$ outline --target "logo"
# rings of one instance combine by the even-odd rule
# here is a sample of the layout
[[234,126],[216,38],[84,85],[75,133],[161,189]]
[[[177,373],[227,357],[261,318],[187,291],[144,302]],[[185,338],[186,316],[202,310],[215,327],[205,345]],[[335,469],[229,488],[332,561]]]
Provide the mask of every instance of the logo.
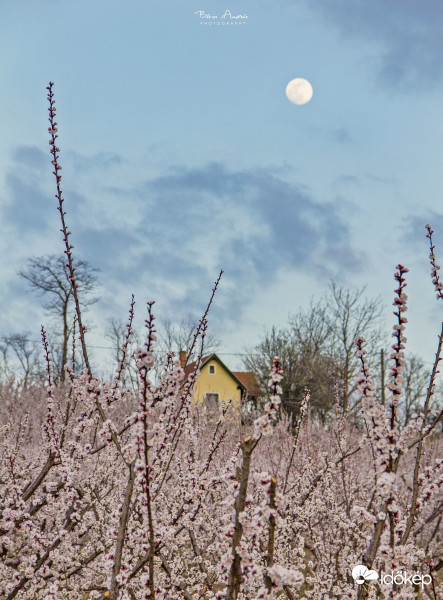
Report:
[[214,15],[203,10],[198,10],[193,13],[198,16],[201,25],[215,25],[219,26],[234,25],[245,25],[249,17],[246,13],[233,13],[230,9],[226,9],[222,14],[218,15]]
[[366,566],[362,565],[358,565],[353,568],[352,572],[352,576],[358,585],[362,585],[366,581],[370,581],[378,579],[379,575],[375,570],[369,570]]
[[374,570],[369,570],[365,565],[357,565],[352,570],[352,577],[358,585],[362,585],[367,581],[373,581],[379,579],[381,584],[388,585],[403,585],[408,584],[416,586],[420,586],[423,591],[424,586],[432,584],[432,579],[430,575],[422,575],[417,572],[412,574],[405,571],[391,571],[391,573],[380,573],[380,575]]

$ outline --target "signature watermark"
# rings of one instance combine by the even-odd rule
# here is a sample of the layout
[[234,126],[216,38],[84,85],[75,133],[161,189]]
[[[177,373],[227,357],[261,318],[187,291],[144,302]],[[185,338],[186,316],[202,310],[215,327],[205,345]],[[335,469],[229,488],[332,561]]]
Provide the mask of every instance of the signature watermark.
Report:
[[199,19],[201,25],[212,26],[224,26],[231,25],[238,26],[245,25],[250,17],[245,13],[238,13],[232,12],[229,8],[223,12],[223,13],[219,15],[215,15],[210,13],[203,10],[198,10],[194,13]]
[[367,581],[372,581],[379,580],[381,584],[390,585],[404,585],[408,584],[416,586],[421,586],[422,591],[426,585],[432,584],[432,579],[430,575],[426,574],[424,575],[417,572],[411,573],[399,570],[395,572],[391,570],[391,573],[378,573],[374,570],[369,570],[365,565],[356,565],[352,571],[352,577],[358,585],[362,585]]

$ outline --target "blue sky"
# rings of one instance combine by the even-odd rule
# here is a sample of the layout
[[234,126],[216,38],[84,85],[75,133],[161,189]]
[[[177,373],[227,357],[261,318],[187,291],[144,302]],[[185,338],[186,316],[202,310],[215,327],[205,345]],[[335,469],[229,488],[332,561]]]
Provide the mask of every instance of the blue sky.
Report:
[[[104,1],[23,0],[0,7],[2,142],[0,146],[0,259],[1,335],[26,330],[38,332],[40,324],[47,321],[39,299],[31,295],[16,273],[28,257],[62,251],[48,149],[46,84],[55,81],[64,189],[76,255],[101,269],[101,300],[87,316],[94,326],[90,344],[106,346],[104,332],[108,317],[126,318],[132,291],[136,294],[138,320],[143,322],[145,301],[155,299],[158,319],[199,318],[221,267],[225,271],[209,325],[223,340],[222,353],[241,353],[245,345],[255,344],[267,327],[285,324],[289,315],[325,293],[331,279],[351,288],[367,285],[367,294],[386,304],[386,322],[390,324],[394,267],[400,261],[409,268],[409,349],[432,361],[442,314],[430,282],[424,224],[430,222],[436,232],[437,255],[443,256],[442,162],[443,107],[443,5],[440,1],[386,0],[256,0],[230,4],[220,0]],[[286,83],[296,77],[306,77],[315,89],[311,103],[296,107],[285,98]],[[220,17],[227,11],[248,16],[240,25],[226,24]],[[239,369],[239,357],[225,356],[227,364]],[[220,18],[200,20],[197,10]],[[103,363],[105,355],[97,349],[96,360]]]

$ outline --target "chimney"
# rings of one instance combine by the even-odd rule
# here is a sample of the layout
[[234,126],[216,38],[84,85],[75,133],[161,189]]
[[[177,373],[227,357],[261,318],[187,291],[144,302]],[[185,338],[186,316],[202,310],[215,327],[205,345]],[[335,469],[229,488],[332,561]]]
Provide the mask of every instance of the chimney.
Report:
[[187,354],[186,351],[182,350],[179,353],[179,357],[180,365],[183,369],[185,367],[186,363]]

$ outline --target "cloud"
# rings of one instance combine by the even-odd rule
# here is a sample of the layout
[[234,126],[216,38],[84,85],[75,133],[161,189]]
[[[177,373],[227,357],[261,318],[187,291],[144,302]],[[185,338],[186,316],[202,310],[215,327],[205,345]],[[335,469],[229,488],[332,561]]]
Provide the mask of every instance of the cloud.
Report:
[[371,43],[376,42],[380,45],[381,55],[377,67],[379,81],[390,88],[402,91],[422,93],[441,85],[443,72],[443,39],[441,33],[441,24],[443,20],[443,3],[439,0],[428,0],[425,7],[415,0],[348,0],[319,0],[305,2],[310,9],[321,13],[326,20],[331,23],[346,37],[363,39]]
[[[30,238],[34,241],[41,237],[47,239],[50,235],[55,241],[60,227],[56,225],[59,219],[57,209],[58,202],[55,197],[55,182],[50,162],[51,158],[49,153],[45,153],[33,146],[19,146],[12,151],[13,164],[4,177],[5,189],[4,196],[0,202],[2,221],[10,231],[22,237],[14,238],[16,242]],[[86,201],[84,196],[75,189],[64,188],[65,179],[62,179],[63,196],[69,199],[70,207],[70,215],[74,220]],[[36,252],[35,246],[28,253],[43,254],[48,251]]]
[[437,255],[443,256],[443,213],[439,213],[433,210],[429,210],[426,215],[410,215],[404,219],[404,226],[402,229],[402,240],[406,246],[411,246],[411,245],[423,247],[426,242],[425,237],[427,233],[424,225],[429,224],[434,231],[433,238]]
[[36,234],[44,232],[53,221],[50,217],[53,206],[51,206],[51,197],[46,191],[40,177],[35,177],[32,170],[24,171],[18,168],[7,174],[5,178],[6,195],[1,204],[2,221],[6,224],[8,228],[23,236],[30,234],[33,238]]
[[[85,260],[101,270],[102,292],[101,311],[105,313],[126,308],[133,291],[139,301],[157,300],[164,316],[196,319],[201,316],[215,280],[222,268],[225,272],[212,315],[229,327],[238,323],[254,296],[273,285],[281,274],[292,270],[322,277],[339,279],[344,271],[351,272],[362,268],[363,257],[352,247],[349,228],[340,198],[330,203],[319,203],[307,188],[294,181],[295,174],[279,168],[231,170],[221,163],[211,162],[198,167],[176,166],[138,182],[125,174],[124,161],[117,161],[114,182],[121,174],[122,182],[110,190],[108,180],[105,185],[97,184],[94,174],[76,177],[75,173],[87,158],[79,156],[75,160],[72,188],[65,193],[68,224],[73,233],[74,256]],[[4,217],[10,225],[11,234],[32,235],[35,242],[28,254],[39,255],[55,251],[44,246],[50,238],[63,251],[53,196],[53,182],[43,174],[35,174],[32,169],[22,169],[21,164],[32,164],[40,169],[42,157],[36,149],[22,149],[14,156],[21,165],[16,165],[6,178],[9,200],[3,208]]]
[[398,184],[400,180],[395,177],[383,177],[379,176],[368,173],[365,175],[366,179],[371,185],[375,184],[379,184],[383,186],[394,186]]
[[335,129],[332,133],[332,140],[341,144],[346,144],[353,141],[353,139],[348,129],[344,127],[340,127],[342,128]]
[[[124,276],[127,281],[142,283],[144,289],[163,298],[171,311],[197,309],[196,300],[206,296],[220,269],[224,269],[225,273],[215,309],[216,315],[232,321],[239,318],[255,294],[275,281],[278,273],[289,268],[318,275],[337,276],[345,269],[353,271],[362,268],[362,256],[351,246],[348,224],[340,215],[340,205],[317,203],[305,188],[284,179],[270,169],[229,170],[221,163],[210,163],[197,168],[175,167],[166,174],[144,181],[126,194],[139,199],[140,218],[136,227],[119,240],[118,234],[109,230],[99,235],[97,239],[107,238],[112,241],[117,256],[124,246],[128,259]],[[116,277],[121,267],[121,261],[117,257],[114,263]]]
[[336,186],[340,186],[344,185],[345,186],[360,185],[361,182],[360,178],[354,175],[348,174],[342,174],[334,179],[333,181],[333,185]]
[[79,172],[86,173],[92,170],[114,168],[121,165],[124,162],[122,157],[118,154],[109,152],[101,152],[88,156],[86,156],[75,151],[70,150],[63,156],[67,161],[72,164],[72,167]]
[[22,167],[34,169],[41,171],[48,171],[50,164],[50,155],[48,151],[47,155],[36,146],[19,146],[13,150],[12,157],[16,164],[21,165]]
[[348,240],[347,226],[338,215],[337,207],[332,204],[319,204],[300,185],[286,181],[271,173],[258,170],[229,171],[221,165],[212,163],[200,168],[185,170],[146,182],[144,187],[147,198],[147,214],[142,222],[150,236],[157,240],[172,228],[177,236],[179,244],[200,255],[203,248],[207,248],[206,254],[221,261],[226,259],[233,243],[241,250],[240,256],[247,257],[251,263],[261,270],[266,262],[276,267],[279,263],[297,265],[301,268],[308,268],[314,264],[318,255],[317,249],[324,245],[331,246]]

